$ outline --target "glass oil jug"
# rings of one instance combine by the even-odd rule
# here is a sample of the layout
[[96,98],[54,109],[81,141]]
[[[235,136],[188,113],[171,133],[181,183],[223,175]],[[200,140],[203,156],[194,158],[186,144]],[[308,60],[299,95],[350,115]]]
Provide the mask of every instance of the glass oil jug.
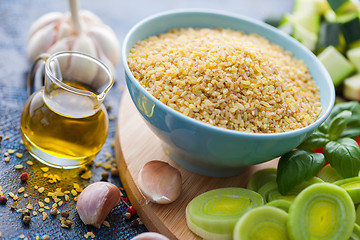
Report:
[[44,86],[30,96],[25,106],[21,119],[21,133],[25,145],[33,157],[50,166],[61,168],[75,168],[85,164],[92,160],[101,149],[107,137],[109,120],[106,109],[102,103],[104,99],[114,82],[111,72],[107,66],[99,60],[87,55],[76,52],[60,52],[50,56],[40,56],[35,63],[29,75],[28,84],[34,83],[36,79],[43,75]]

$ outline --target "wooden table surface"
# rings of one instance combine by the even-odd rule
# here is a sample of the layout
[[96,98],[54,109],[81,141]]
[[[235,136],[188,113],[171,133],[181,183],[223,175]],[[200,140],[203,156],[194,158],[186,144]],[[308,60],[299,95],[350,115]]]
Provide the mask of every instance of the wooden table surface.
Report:
[[[27,226],[22,223],[20,215],[9,206],[15,201],[8,194],[12,192],[19,196],[18,203],[18,209],[26,207],[30,202],[35,210],[39,209],[38,201],[44,201],[48,192],[53,192],[56,188],[60,188],[64,191],[74,189],[74,182],[83,187],[100,180],[102,172],[110,172],[102,167],[96,167],[96,163],[106,162],[108,155],[114,156],[112,144],[116,127],[116,118],[119,105],[125,84],[121,63],[116,67],[116,83],[105,100],[105,106],[112,106],[109,113],[113,119],[110,123],[108,139],[102,150],[94,160],[95,164],[91,168],[92,176],[88,181],[79,177],[77,170],[61,170],[50,168],[46,175],[57,174],[61,177],[61,181],[56,183],[49,183],[48,179],[41,169],[44,165],[39,163],[29,155],[26,149],[20,142],[21,138],[19,123],[22,110],[27,99],[26,84],[26,76],[31,64],[26,59],[26,48],[27,34],[31,23],[44,14],[53,11],[68,12],[68,1],[24,0],[0,0],[0,135],[4,136],[0,143],[0,186],[8,201],[6,205],[0,205],[0,225],[1,239],[18,239],[22,238],[34,239],[38,236],[50,235],[51,239],[85,239],[84,234],[91,231],[96,235],[95,239],[130,239],[134,236],[147,230],[145,226],[132,227],[129,221],[125,220],[123,214],[128,206],[121,202],[110,214],[107,219],[111,226],[110,228],[103,226],[99,229],[83,225],[75,209],[76,203],[72,195],[58,210],[68,210],[74,223],[70,229],[65,229],[60,227],[59,217],[49,217],[43,221],[41,213],[32,217],[31,223]],[[280,0],[273,1],[263,0],[221,0],[193,0],[173,1],[157,0],[153,1],[139,0],[126,1],[116,0],[85,0],[80,2],[81,8],[89,10],[97,15],[114,30],[121,44],[126,34],[134,24],[146,17],[165,10],[184,8],[198,8],[217,9],[261,19],[270,15],[288,12],[292,9],[292,1]],[[19,177],[22,172],[29,172],[30,178],[27,184],[22,184]],[[110,177],[109,181],[122,188],[121,182],[118,177]],[[9,162],[5,161],[9,149],[16,152],[9,155]],[[22,164],[25,168],[19,170],[13,167],[18,164]],[[36,190],[36,186],[45,188],[43,194]],[[17,193],[22,186],[26,189],[24,193]],[[35,164],[31,166],[25,162],[32,160]],[[21,153],[23,157],[19,157],[14,153]],[[29,197],[24,197],[25,192]]]

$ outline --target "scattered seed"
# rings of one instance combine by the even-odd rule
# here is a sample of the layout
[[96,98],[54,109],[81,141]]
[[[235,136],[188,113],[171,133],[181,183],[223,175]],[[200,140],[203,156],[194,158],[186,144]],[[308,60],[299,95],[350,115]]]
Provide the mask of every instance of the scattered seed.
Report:
[[68,201],[69,199],[69,197],[66,193],[64,197],[65,201]]
[[139,221],[136,219],[135,219],[131,221],[131,226],[136,228],[137,227],[139,226]]
[[77,191],[73,189],[72,188],[71,193],[74,197],[75,196],[77,195]]
[[95,164],[96,167],[100,167],[102,164],[102,162],[99,162]]
[[57,208],[52,208],[50,211],[50,213],[51,215],[55,216],[59,213],[58,212]]
[[69,212],[65,210],[63,210],[63,212],[62,210],[60,214],[62,216],[60,217],[67,218],[69,217]]
[[124,214],[125,219],[129,220],[132,216],[131,213],[127,212]]
[[31,213],[35,216],[37,216],[37,212],[35,211],[34,211]]
[[44,200],[46,203],[50,203],[50,199],[49,198],[45,198]]
[[40,187],[38,190],[39,194],[40,193],[44,192],[45,188],[44,187]]
[[110,171],[111,175],[114,176],[114,177],[119,175],[118,168],[112,167]]
[[5,136],[4,140],[8,140],[10,137],[9,136]]
[[42,212],[43,217],[43,221],[45,221],[48,216],[49,215],[45,212]]
[[42,240],[50,240],[50,236],[48,235],[44,235],[42,238]]
[[64,225],[65,224],[70,227],[71,227],[73,223],[72,220],[68,219],[64,221]]
[[79,170],[79,175],[81,175],[85,173],[88,169],[87,167],[83,165],[84,166],[80,166],[78,170]]
[[32,161],[29,160],[25,162],[30,166],[32,166],[34,163]]
[[107,172],[103,172],[101,175],[101,181],[107,181],[109,177],[109,174]]
[[21,217],[23,218],[25,216],[30,216],[30,211],[27,209],[20,209],[21,211]]
[[14,195],[13,199],[14,201],[18,200],[18,196],[16,195]]
[[47,167],[43,167],[40,169],[44,172],[50,171],[49,170],[49,168]]
[[42,208],[41,208],[37,211],[41,213],[45,210]]
[[17,207],[17,201],[16,201],[12,203],[11,206],[12,209],[16,209]]
[[10,154],[12,154],[16,151],[12,149],[8,149],[7,152]]
[[14,166],[16,170],[17,169],[23,169],[23,165],[19,164]]
[[20,237],[18,238],[24,239],[26,237],[24,236],[26,235],[22,234],[18,236]]
[[26,207],[27,209],[32,210],[33,209],[33,205],[29,203]]
[[5,162],[9,162],[10,161],[10,157],[5,157],[4,160]]
[[109,228],[110,228],[110,223],[109,222],[105,220],[103,223],[103,225]]
[[39,207],[44,207],[44,203],[40,201],[38,203]]
[[62,201],[61,200],[58,204],[58,206],[62,206],[64,202]]
[[18,188],[18,193],[20,194],[24,192],[25,190],[24,186],[23,188],[22,186],[19,190]]
[[4,205],[7,203],[7,198],[4,196],[0,196],[0,203]]
[[44,210],[45,209],[49,210],[51,208],[48,206],[44,206]]
[[24,223],[25,224],[29,224],[31,221],[31,217],[29,215],[25,215],[27,216],[24,216],[22,220]]
[[23,195],[25,198],[29,196],[27,193],[23,193],[25,194]]
[[15,196],[14,193],[10,192],[7,194],[12,198]]
[[15,153],[16,157],[21,158],[23,157],[23,154],[21,153],[16,153],[16,155]]
[[52,208],[56,208],[58,205],[59,204],[55,203],[52,205]]
[[80,176],[82,179],[86,179],[86,180],[91,178],[91,171],[89,170],[87,171]]

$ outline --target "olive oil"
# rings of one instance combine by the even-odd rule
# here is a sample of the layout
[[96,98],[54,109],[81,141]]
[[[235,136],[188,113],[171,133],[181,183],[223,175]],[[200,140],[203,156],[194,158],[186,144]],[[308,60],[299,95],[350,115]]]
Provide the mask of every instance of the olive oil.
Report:
[[[102,147],[106,139],[108,131],[108,116],[105,108],[102,103],[98,106],[94,106],[90,99],[80,95],[69,94],[61,88],[57,90],[52,90],[52,95],[49,96],[44,93],[44,87],[33,94],[29,99],[24,109],[21,120],[21,130],[24,143],[32,155],[39,160],[56,167],[71,168],[82,165],[93,159]],[[86,87],[70,83],[66,83],[71,87],[84,90]],[[44,159],[52,159],[49,161]]]

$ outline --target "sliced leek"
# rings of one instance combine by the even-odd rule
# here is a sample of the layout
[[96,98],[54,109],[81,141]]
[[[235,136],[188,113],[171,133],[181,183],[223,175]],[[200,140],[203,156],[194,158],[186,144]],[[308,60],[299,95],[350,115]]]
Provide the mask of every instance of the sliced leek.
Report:
[[290,207],[292,203],[292,202],[287,200],[281,199],[277,199],[279,200],[275,200],[270,202],[266,204],[268,206],[275,207],[282,210],[286,212],[288,212]]
[[360,240],[360,227],[359,225],[355,223],[354,226],[353,232],[352,233],[349,239],[350,240]]
[[347,191],[347,192],[350,196],[355,204],[360,203],[360,176],[356,176],[358,177],[355,177],[344,179],[334,182],[334,184],[341,187]]
[[220,188],[203,193],[192,200],[188,205],[186,209],[186,218],[189,229],[196,234],[205,239],[232,239],[233,231],[236,223],[244,213],[254,208],[264,205],[264,201],[261,195],[251,190],[240,188]]
[[355,221],[355,208],[350,196],[348,194],[344,189],[333,184],[327,183],[319,183],[308,187],[300,193],[292,204],[289,210],[288,225],[288,231],[291,239],[298,240],[316,239],[337,240],[348,240],[352,233]]
[[317,176],[325,182],[329,182],[330,183],[343,179],[333,167],[332,168],[330,164],[325,165],[320,171]]
[[258,191],[263,185],[272,180],[276,179],[277,171],[277,169],[273,168],[265,168],[267,169],[262,169],[256,172],[251,176],[247,185],[247,188],[254,191]]
[[278,240],[285,240],[289,239],[287,231],[287,225],[288,214],[280,209],[268,206],[263,206],[251,210],[244,214],[237,223],[234,229],[234,240],[267,240],[271,239]]

